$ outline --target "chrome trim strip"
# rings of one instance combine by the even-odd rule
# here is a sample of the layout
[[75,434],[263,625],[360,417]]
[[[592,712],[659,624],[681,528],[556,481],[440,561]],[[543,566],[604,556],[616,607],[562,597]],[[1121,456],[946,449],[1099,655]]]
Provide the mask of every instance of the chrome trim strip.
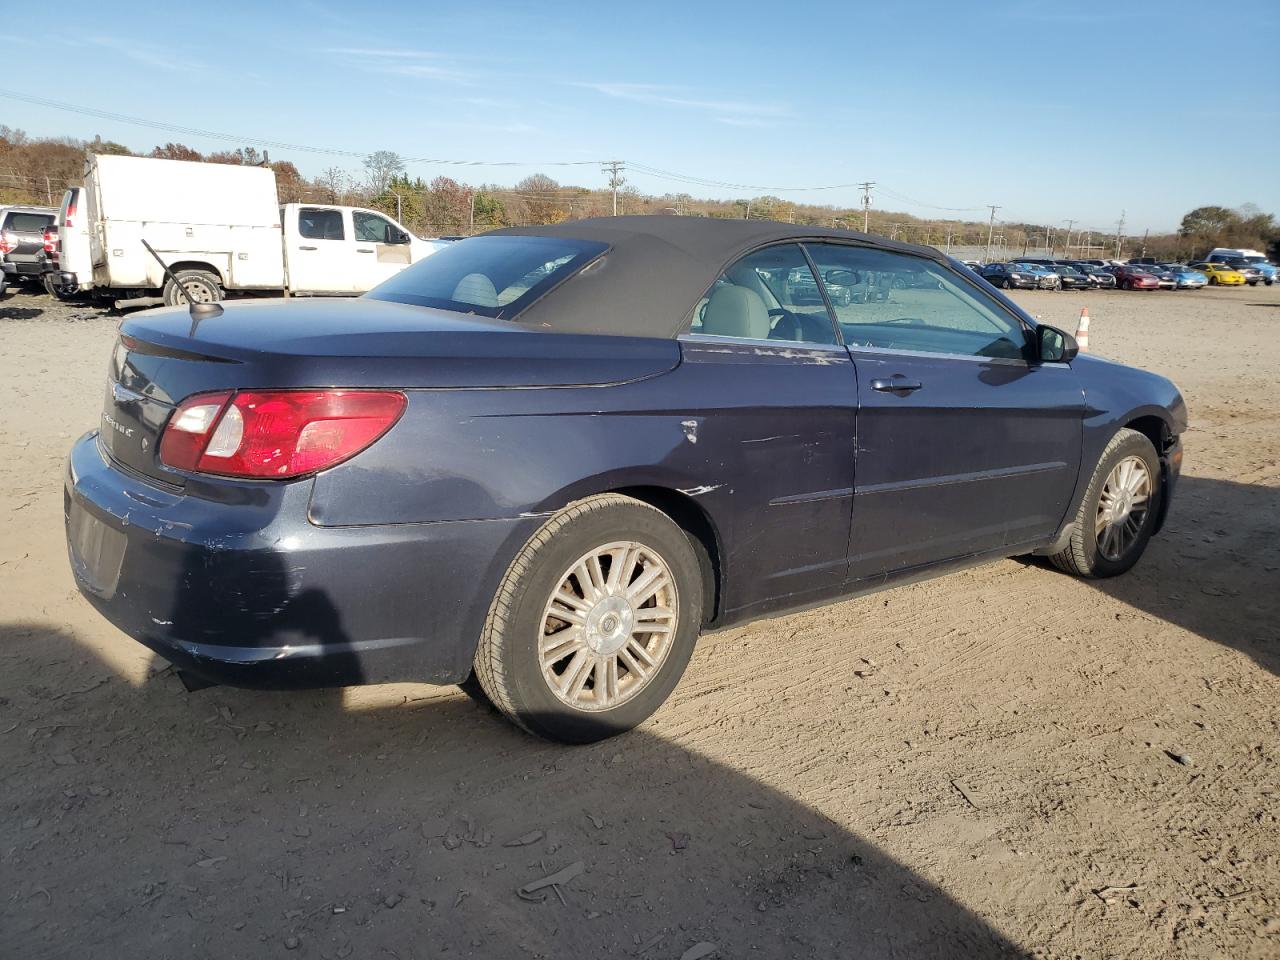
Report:
[[854,492],[853,487],[835,489],[790,495],[774,498],[769,501],[769,506],[786,505],[844,498],[851,496]]
[[1025,476],[1065,469],[1068,466],[1066,462],[1057,461],[1043,463],[994,469],[990,470],[901,481],[894,481],[855,487],[855,496],[875,493],[894,492],[938,486],[944,486],[1017,476]]

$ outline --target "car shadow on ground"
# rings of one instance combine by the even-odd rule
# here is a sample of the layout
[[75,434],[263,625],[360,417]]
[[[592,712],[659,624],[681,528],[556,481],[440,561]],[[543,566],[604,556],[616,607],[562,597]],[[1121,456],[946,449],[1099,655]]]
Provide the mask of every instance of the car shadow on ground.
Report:
[[871,844],[742,769],[725,766],[667,740],[651,726],[593,746],[567,748],[533,739],[454,691],[416,686],[383,688],[407,693],[372,710],[351,705],[343,691],[267,693],[216,688],[187,696],[168,668],[131,687],[71,634],[39,624],[0,624],[0,657],[31,680],[21,687],[0,684],[7,813],[0,825],[0,849],[12,893],[0,907],[0,923],[15,957],[60,956],[95,945],[110,956],[250,957],[291,949],[315,957],[681,957],[701,943],[717,944],[715,956],[1020,957],[1029,955],[933,884]]
[[1144,556],[1128,574],[1110,579],[1085,581],[1096,589],[1143,612],[1245,654],[1276,675],[1280,675],[1280,487],[1186,476],[1180,478],[1165,527],[1150,543]]

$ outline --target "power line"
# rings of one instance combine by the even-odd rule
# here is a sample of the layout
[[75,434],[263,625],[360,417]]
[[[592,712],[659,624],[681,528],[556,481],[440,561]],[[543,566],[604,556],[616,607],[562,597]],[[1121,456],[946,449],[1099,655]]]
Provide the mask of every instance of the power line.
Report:
[[[362,159],[366,154],[362,152],[272,140],[258,137],[225,133],[137,117],[29,95],[0,88],[0,97],[106,120],[136,125],[169,132],[241,144],[249,144],[308,153]],[[433,165],[513,167],[528,166],[590,166],[602,162],[597,160],[559,161],[552,160],[530,161],[501,161],[465,160],[401,156],[403,162]]]

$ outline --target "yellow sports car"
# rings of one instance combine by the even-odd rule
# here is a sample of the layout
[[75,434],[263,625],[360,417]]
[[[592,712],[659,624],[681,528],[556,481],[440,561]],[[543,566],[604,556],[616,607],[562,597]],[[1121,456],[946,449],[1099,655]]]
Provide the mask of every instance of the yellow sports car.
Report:
[[1242,285],[1246,283],[1246,276],[1224,264],[1218,263],[1204,262],[1191,265],[1192,268],[1200,271],[1207,275],[1209,285]]

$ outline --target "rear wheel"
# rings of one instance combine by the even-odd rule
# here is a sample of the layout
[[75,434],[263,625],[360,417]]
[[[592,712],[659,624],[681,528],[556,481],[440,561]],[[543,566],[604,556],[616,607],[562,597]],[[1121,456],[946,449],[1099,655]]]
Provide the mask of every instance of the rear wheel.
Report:
[[1049,559],[1062,570],[1079,576],[1101,578],[1118,575],[1130,569],[1142,555],[1152,534],[1163,494],[1159,461],[1154,447],[1146,436],[1134,430],[1126,428],[1119,431],[1103,452],[1077,514],[1072,535],[1067,547]]
[[[175,272],[175,277],[187,291],[193,301],[197,303],[209,303],[218,302],[223,299],[223,292],[217,277],[210,272],[198,270],[180,270]],[[175,283],[171,280],[166,282],[163,291],[163,298],[166,305],[173,306],[186,305],[188,301]]]
[[54,279],[56,274],[46,273],[43,277],[43,285],[47,293],[59,300],[64,301],[75,299],[79,291],[75,284],[64,284]]
[[502,713],[529,732],[560,742],[587,743],[623,732],[646,719],[666,700],[684,672],[701,626],[703,590],[699,564],[687,535],[661,511],[631,498],[609,493],[574,503],[547,522],[526,545],[511,566],[495,598],[476,653],[475,674],[486,695]]

